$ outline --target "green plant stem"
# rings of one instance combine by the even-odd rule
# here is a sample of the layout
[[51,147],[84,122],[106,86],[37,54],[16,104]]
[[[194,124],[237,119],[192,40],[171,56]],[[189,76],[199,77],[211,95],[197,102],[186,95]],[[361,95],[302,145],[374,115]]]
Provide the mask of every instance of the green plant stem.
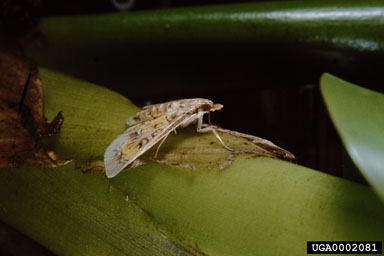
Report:
[[47,143],[56,150],[74,158],[72,163],[56,168],[0,169],[0,218],[59,255],[178,255],[203,253],[207,255],[296,255],[304,254],[307,240],[381,240],[384,236],[384,206],[370,188],[293,164],[275,159],[255,158],[245,155],[238,156],[233,165],[222,171],[199,170],[195,171],[152,163],[146,164],[131,170],[123,172],[113,179],[107,179],[104,173],[97,171],[85,174],[77,167],[90,159],[102,161],[103,152],[112,139],[124,129],[124,115],[136,109],[126,99],[106,89],[54,72],[42,69],[41,74],[44,86],[47,116],[50,117],[62,109],[65,121],[55,143]]

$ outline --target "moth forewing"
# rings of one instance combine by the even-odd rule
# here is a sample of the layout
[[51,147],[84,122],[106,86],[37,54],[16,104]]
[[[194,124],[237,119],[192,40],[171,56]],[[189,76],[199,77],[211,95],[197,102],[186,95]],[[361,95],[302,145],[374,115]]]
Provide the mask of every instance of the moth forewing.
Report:
[[[213,111],[221,109],[223,106],[219,104],[213,104],[211,100],[196,98],[198,99],[187,99],[159,104],[149,106],[142,111],[127,120],[127,125],[134,125],[127,129],[125,133],[117,137],[110,145],[105,152],[104,159],[106,174],[108,178],[112,178],[161,140],[165,139],[170,133],[180,126],[184,127],[197,120],[198,120],[198,132],[205,132],[212,130],[202,129],[202,119],[204,114]],[[225,144],[219,139],[227,149]],[[216,137],[218,135],[214,132]]]
[[114,177],[122,170],[127,166],[134,161],[149,148],[153,144],[160,140],[157,137],[161,136],[161,132],[164,128],[168,126],[168,120],[164,118],[160,118],[148,123],[144,124],[138,124],[129,128],[121,135],[116,138],[110,145],[105,152],[104,159],[106,174],[108,178]]
[[126,124],[131,126],[140,123],[151,120],[163,115],[178,112],[181,114],[189,111],[197,106],[205,104],[209,104],[213,105],[213,102],[206,99],[197,98],[193,99],[187,99],[172,101],[164,103],[146,106],[142,108],[144,109],[127,120]]
[[107,149],[104,156],[105,168],[107,177],[111,178],[117,175],[121,171],[158,142],[161,140],[178,127],[184,120],[189,118],[191,114],[187,113],[182,113],[184,114],[164,116],[157,118],[147,123],[141,123],[131,127],[123,134],[116,138]]
[[121,147],[126,141],[130,139],[128,133],[124,133],[116,138],[108,147],[104,155],[104,162],[106,175],[109,179],[117,175],[121,170],[125,168],[126,165],[128,165],[127,160],[124,160],[123,155],[122,157]]

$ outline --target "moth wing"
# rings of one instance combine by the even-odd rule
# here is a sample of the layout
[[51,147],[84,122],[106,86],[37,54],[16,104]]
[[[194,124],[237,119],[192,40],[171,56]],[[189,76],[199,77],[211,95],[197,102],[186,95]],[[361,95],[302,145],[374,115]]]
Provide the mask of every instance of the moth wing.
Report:
[[196,102],[195,104],[196,99],[185,99],[183,100],[178,100],[166,102],[164,103],[145,106],[144,105],[143,110],[130,117],[126,122],[127,125],[131,126],[139,124],[148,121],[150,121],[163,115],[172,115],[175,113],[187,112],[192,109],[196,108]]
[[[104,162],[106,175],[109,179],[115,176],[123,169],[128,165],[127,160],[124,159],[122,154],[121,151],[122,146],[127,143],[130,139],[131,138],[130,134],[132,133],[125,132],[117,137],[108,147],[104,155]],[[136,149],[132,147],[133,150],[139,150],[138,146]],[[136,127],[132,127],[130,128],[134,128]]]
[[154,107],[155,108],[159,108],[157,107],[161,105],[159,104],[154,104],[156,105],[152,105],[144,106],[142,110],[138,112],[134,115],[129,118],[126,122],[126,124],[130,126],[139,124],[144,122],[153,120],[155,117],[148,113],[150,108]]
[[154,106],[161,105],[159,104],[150,104],[152,105],[147,105],[142,107],[143,110],[145,110]]
[[163,115],[154,119],[147,123],[141,123],[127,129],[126,132],[117,137],[108,147],[104,155],[104,161],[106,174],[109,179],[115,176],[140,156],[180,125],[184,120],[191,115],[184,113],[174,114],[172,115]]

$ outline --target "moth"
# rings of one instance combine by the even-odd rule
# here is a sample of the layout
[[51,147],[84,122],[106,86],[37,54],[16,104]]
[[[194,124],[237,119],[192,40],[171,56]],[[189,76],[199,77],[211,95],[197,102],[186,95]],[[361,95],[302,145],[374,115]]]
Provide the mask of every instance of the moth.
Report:
[[222,109],[224,105],[218,104],[214,104],[211,100],[200,98],[193,98],[191,99],[182,99],[144,107],[143,110],[128,119],[126,124],[130,126],[126,131],[115,139],[108,147],[104,155],[104,160],[106,175],[109,179],[115,176],[158,142],[160,142],[155,154],[155,159],[159,149],[170,133],[180,127],[185,127],[197,120],[197,132],[203,133],[211,131],[228,150],[233,150],[225,144],[212,126],[208,125],[203,125],[203,118],[205,114]]

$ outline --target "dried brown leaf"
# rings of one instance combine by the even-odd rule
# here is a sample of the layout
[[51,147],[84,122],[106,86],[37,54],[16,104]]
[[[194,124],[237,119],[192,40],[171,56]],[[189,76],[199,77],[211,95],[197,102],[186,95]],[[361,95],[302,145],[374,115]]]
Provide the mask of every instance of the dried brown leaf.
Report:
[[[154,161],[163,164],[195,170],[203,169],[218,170],[222,170],[227,167],[231,166],[236,156],[244,153],[249,154],[255,157],[265,157],[276,158],[292,162],[296,162],[293,154],[279,147],[267,140],[254,136],[234,131],[221,128],[217,126],[211,126],[217,131],[223,140],[233,151],[228,150],[217,140],[213,134],[209,133],[203,134],[197,133],[195,127],[190,127],[183,129],[179,129],[176,134],[171,134],[160,148],[157,158],[154,157],[157,146],[152,148],[139,159],[142,162]],[[138,165],[131,165],[130,168],[136,167]]]
[[[44,116],[42,84],[38,74],[37,65],[29,59],[23,56],[21,52],[0,50],[0,149],[0,167],[46,166],[55,166],[62,162],[54,152],[46,150],[40,147],[38,143],[41,136],[50,136],[58,132],[63,122],[63,117],[60,111],[51,123]],[[31,77],[24,103],[19,114],[18,111],[20,101],[29,72]]]

